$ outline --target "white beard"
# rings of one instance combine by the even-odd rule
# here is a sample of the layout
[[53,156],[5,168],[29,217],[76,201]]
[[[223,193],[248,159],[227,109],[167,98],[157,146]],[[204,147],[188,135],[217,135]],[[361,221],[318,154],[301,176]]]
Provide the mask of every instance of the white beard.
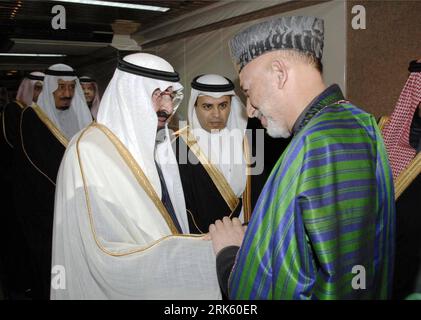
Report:
[[284,120],[277,122],[270,118],[267,118],[267,134],[272,137],[275,138],[286,138],[290,137],[291,134],[287,128],[287,127]]
[[265,113],[261,110],[267,110],[267,106],[264,102],[257,112],[256,117],[260,120],[263,115],[266,119],[267,123],[266,129],[268,135],[274,138],[286,138],[290,137],[291,134],[288,129],[287,126],[285,119],[275,120],[274,119],[270,117],[265,115]]

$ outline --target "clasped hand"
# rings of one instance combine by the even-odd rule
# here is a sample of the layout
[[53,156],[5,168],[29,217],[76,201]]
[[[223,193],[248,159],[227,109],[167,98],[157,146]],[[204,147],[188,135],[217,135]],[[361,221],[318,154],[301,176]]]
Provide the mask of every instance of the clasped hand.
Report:
[[225,216],[222,220],[218,220],[213,224],[209,225],[209,233],[205,235],[204,240],[212,240],[213,248],[216,255],[221,250],[226,247],[231,246],[241,246],[244,236],[246,228],[238,218],[231,219]]

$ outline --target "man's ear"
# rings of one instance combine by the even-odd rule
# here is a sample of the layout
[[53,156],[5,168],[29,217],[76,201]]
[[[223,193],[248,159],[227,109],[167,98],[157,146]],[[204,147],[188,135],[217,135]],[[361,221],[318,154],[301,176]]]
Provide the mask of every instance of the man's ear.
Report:
[[284,61],[281,59],[276,59],[272,61],[271,66],[272,71],[274,74],[276,78],[277,84],[278,89],[282,89],[285,85],[286,82],[288,78],[288,71]]

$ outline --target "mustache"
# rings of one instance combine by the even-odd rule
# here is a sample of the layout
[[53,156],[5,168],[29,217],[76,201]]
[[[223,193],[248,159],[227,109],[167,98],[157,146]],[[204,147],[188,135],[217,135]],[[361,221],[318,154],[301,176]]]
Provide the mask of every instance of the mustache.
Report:
[[62,101],[69,101],[73,99],[70,97],[64,97],[59,99]]
[[161,117],[167,119],[170,117],[170,114],[166,113],[168,112],[163,111],[159,111],[155,114],[157,114],[157,117]]

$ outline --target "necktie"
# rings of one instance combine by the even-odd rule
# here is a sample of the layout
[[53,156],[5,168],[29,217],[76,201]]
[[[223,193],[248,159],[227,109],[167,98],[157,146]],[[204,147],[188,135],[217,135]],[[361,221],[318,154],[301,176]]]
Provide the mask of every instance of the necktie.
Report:
[[161,200],[163,204],[167,210],[173,221],[179,233],[182,233],[181,228],[178,222],[178,220],[176,216],[175,211],[170,198],[164,178],[161,169],[157,163],[155,161],[155,163],[160,180],[161,184],[162,194],[162,198]]

